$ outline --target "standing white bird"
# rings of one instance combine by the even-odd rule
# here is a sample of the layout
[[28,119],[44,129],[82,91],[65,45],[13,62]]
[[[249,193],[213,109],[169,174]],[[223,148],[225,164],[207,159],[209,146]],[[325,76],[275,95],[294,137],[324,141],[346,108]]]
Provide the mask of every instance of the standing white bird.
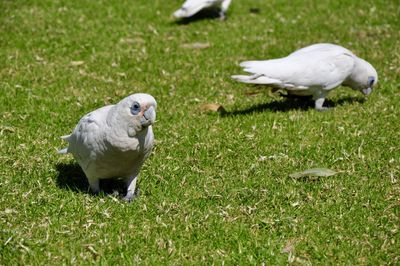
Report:
[[139,93],[128,96],[115,105],[109,105],[98,109],[87,114],[81,118],[71,135],[61,137],[69,143],[68,147],[58,153],[72,153],[84,172],[88,180],[91,189],[96,193],[100,192],[99,179],[121,178],[126,182],[127,188],[127,193],[123,200],[130,201],[134,198],[137,179],[140,170],[146,158],[150,155],[154,141],[154,137],[151,125],[155,122],[157,105],[155,99],[150,95],[142,93]]
[[252,73],[254,75],[235,75],[231,77],[239,82],[257,84],[265,84],[273,87],[286,89],[289,94],[300,96],[312,96],[315,103],[315,109],[320,111],[328,108],[322,106],[329,92],[340,85],[346,86],[359,91],[366,95],[370,94],[374,85],[378,83],[378,74],[372,65],[366,61],[356,56],[346,48],[337,45],[325,43],[321,43],[308,46],[298,50],[285,57],[276,59],[261,61],[247,61],[240,64],[246,72]]
[[177,18],[187,18],[192,16],[197,13],[201,10],[209,8],[220,8],[220,17],[221,19],[225,19],[226,13],[230,4],[232,0],[186,0],[186,1],[182,6],[182,7],[173,13],[173,16]]

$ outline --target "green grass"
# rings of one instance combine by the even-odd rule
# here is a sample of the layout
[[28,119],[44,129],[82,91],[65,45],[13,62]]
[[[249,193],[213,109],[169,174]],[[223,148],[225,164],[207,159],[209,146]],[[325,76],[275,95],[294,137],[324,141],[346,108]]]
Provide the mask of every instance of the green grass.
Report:
[[[277,264],[400,264],[400,153],[399,138],[400,92],[400,13],[398,1],[313,1],[251,0],[233,1],[227,21],[200,19],[188,24],[175,24],[169,15],[181,4],[181,0],[81,1],[13,1],[0,1],[0,265],[33,264],[160,264]],[[55,151],[65,146],[59,136],[68,134],[85,113],[109,103],[114,103],[134,92],[146,92],[155,96],[159,106],[155,128],[156,144],[153,154],[146,162],[138,181],[142,195],[130,205],[110,196],[91,196],[79,169],[71,156],[58,156]],[[343,45],[374,65],[380,76],[380,84],[365,102],[359,93],[341,87],[330,95],[331,112],[320,113],[295,102],[287,102],[282,98],[272,98],[266,92],[247,97],[245,92],[254,88],[231,80],[229,75],[242,73],[237,62],[248,59],[264,59],[283,56],[296,49],[317,42],[331,42]],[[326,167],[342,172],[335,176],[312,181],[291,179],[288,174],[313,167]],[[201,112],[202,103],[220,103],[227,109],[228,115]],[[207,42],[212,46],[201,50],[181,48],[182,43]],[[249,13],[249,8],[260,8],[260,14]],[[72,61],[83,61],[82,65],[73,65]]]

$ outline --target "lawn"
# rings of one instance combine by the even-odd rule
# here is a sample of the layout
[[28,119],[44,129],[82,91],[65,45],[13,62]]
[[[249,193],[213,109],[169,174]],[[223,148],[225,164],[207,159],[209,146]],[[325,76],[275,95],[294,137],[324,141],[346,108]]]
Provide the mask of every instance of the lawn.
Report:
[[[400,89],[400,17],[399,1],[347,1],[343,0],[315,1],[249,0],[233,1],[226,21],[201,16],[188,23],[175,23],[170,14],[182,4],[181,0],[96,0],[30,0],[2,0],[0,7],[0,265],[110,264],[114,265],[153,264],[287,264],[400,264]],[[158,101],[157,120],[154,129],[156,144],[139,177],[140,197],[129,205],[109,193],[97,196],[90,193],[85,177],[72,157],[56,154],[66,144],[59,137],[70,133],[83,114],[137,92],[151,93]],[[343,45],[375,66],[379,75],[379,85],[368,98],[341,86],[330,95],[327,104],[334,108],[327,112],[315,112],[312,102],[291,100],[262,89],[233,81],[229,75],[243,73],[237,63],[244,60],[282,57],[296,49],[316,42],[329,42]],[[318,167],[330,168],[339,174],[329,177],[295,179],[288,177],[291,173]],[[218,103],[226,109],[224,114],[204,111],[203,104]],[[193,43],[206,44],[204,49],[192,48]]]

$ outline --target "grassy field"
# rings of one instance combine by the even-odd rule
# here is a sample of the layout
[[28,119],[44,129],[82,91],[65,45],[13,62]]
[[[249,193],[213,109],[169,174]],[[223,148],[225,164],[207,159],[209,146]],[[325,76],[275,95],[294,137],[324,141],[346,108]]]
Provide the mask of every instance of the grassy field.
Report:
[[[400,17],[399,1],[315,1],[249,0],[233,1],[227,21],[202,17],[186,23],[175,23],[170,15],[183,1],[147,0],[114,1],[4,0],[0,4],[0,265],[73,264],[231,264],[400,264],[400,104]],[[158,100],[157,122],[154,126],[156,145],[152,155],[146,162],[138,181],[142,196],[129,205],[110,195],[95,196],[90,193],[84,175],[72,157],[58,155],[57,150],[66,146],[58,136],[70,133],[82,115],[105,104],[114,103],[134,92],[148,92]],[[328,104],[335,109],[322,113],[313,110],[313,103],[290,100],[231,80],[229,75],[242,73],[238,62],[249,59],[264,59],[284,56],[296,49],[316,42],[329,42],[341,44],[372,63],[378,71],[380,84],[368,98],[346,88],[339,88],[330,95]],[[288,174],[316,167],[325,167],[341,172],[335,176],[316,179],[292,179]],[[227,110],[224,115],[202,111],[204,103],[219,103]],[[198,42],[208,44],[206,49],[192,49],[185,46]]]

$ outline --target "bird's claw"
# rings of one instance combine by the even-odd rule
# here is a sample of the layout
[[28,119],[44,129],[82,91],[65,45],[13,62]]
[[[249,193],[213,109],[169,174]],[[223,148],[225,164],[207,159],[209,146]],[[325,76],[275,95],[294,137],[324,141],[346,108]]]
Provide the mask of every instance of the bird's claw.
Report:
[[326,107],[320,107],[315,109],[320,112],[325,112],[330,110],[332,108]]
[[123,197],[123,199],[124,201],[129,203],[133,201],[135,198],[139,197],[140,193],[140,189],[138,187],[133,194],[129,190],[127,193],[125,197]]

